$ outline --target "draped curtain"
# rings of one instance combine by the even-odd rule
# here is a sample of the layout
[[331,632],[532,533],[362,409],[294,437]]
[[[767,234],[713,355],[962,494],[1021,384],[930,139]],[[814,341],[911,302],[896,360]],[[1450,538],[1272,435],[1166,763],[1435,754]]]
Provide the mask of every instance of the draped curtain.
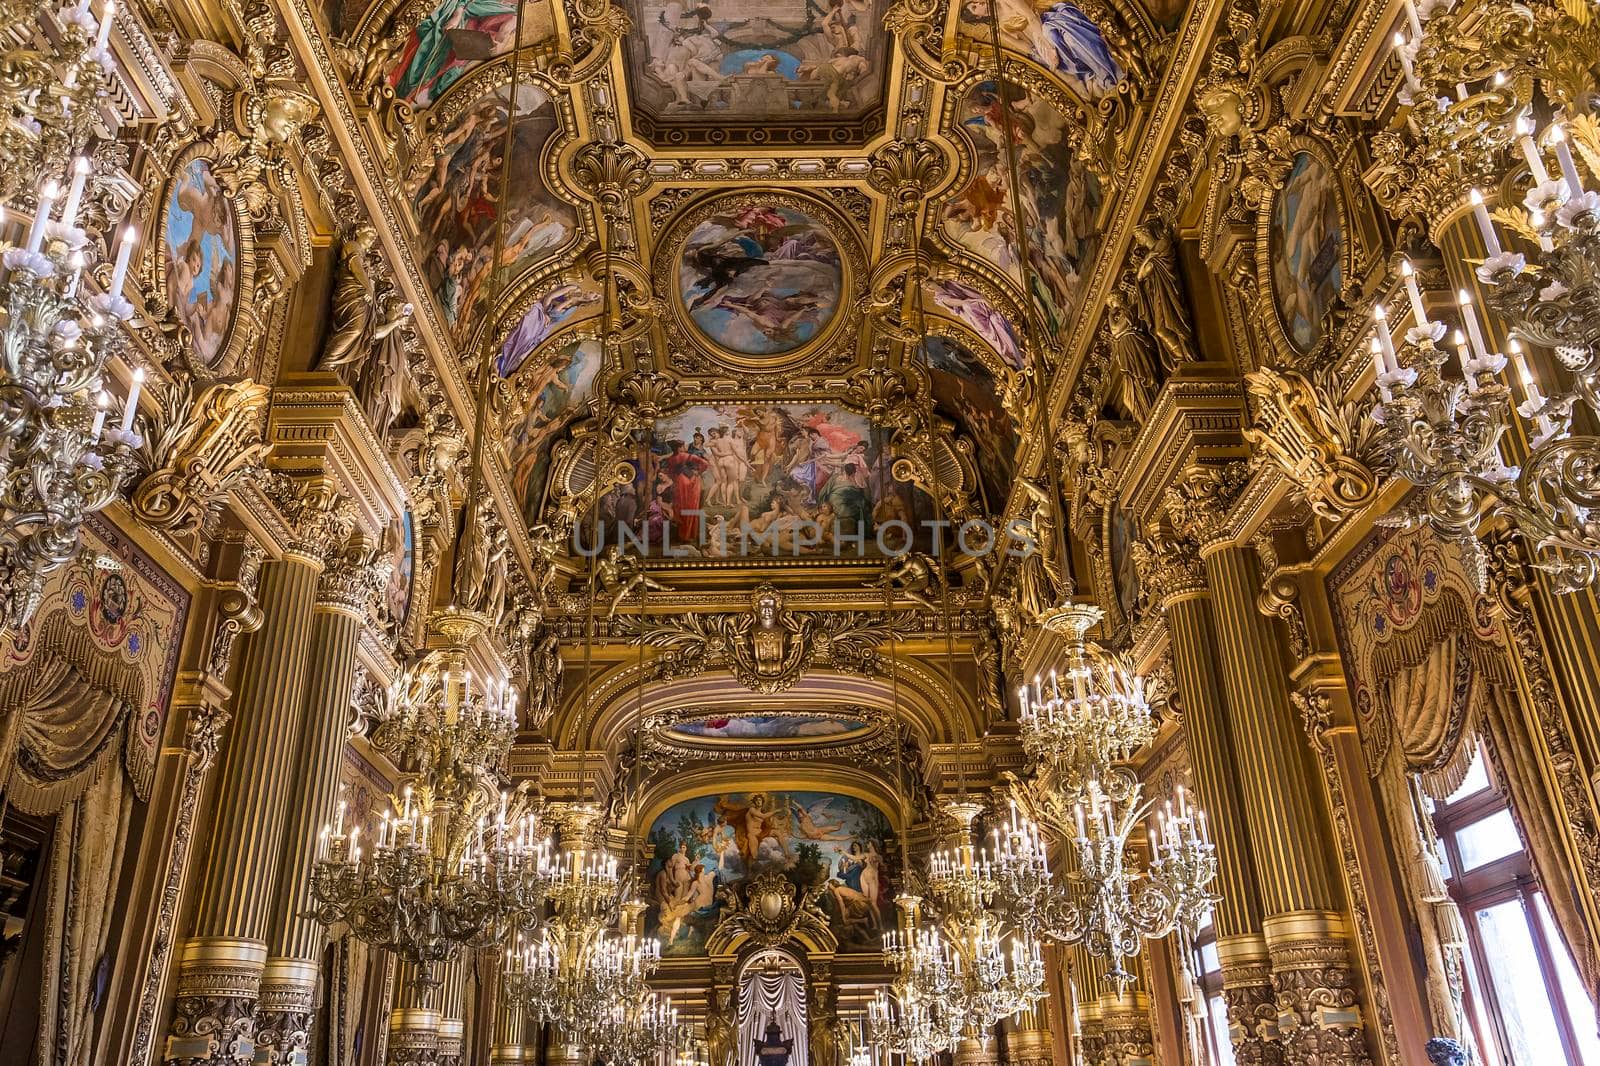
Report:
[[1441,1033],[1460,1025],[1456,1007],[1446,998],[1448,977],[1443,965],[1466,935],[1463,920],[1445,891],[1422,796],[1441,802],[1461,785],[1481,738],[1510,802],[1557,926],[1589,988],[1596,988],[1597,964],[1574,887],[1567,877],[1555,811],[1557,799],[1549,794],[1538,765],[1535,741],[1527,726],[1504,650],[1454,626],[1437,626],[1421,641],[1392,643],[1377,663],[1375,685],[1388,712],[1393,734],[1380,744],[1375,773],[1400,854],[1400,870],[1421,927],[1428,966],[1430,1004]]
[[795,969],[753,970],[744,976],[739,1003],[739,1066],[756,1066],[756,1048],[762,1039],[769,1021],[775,1021],[785,1040],[794,1040],[789,1066],[807,1066],[808,1034],[806,992],[803,974]]
[[47,876],[38,1058],[38,1066],[87,1066],[94,1061],[94,1021],[103,1008],[109,969],[105,957],[137,783],[123,769],[129,750],[127,725],[141,701],[142,686],[136,668],[83,645],[55,616],[39,628],[40,641],[30,661],[0,675],[0,784],[8,803],[32,814],[56,818]]

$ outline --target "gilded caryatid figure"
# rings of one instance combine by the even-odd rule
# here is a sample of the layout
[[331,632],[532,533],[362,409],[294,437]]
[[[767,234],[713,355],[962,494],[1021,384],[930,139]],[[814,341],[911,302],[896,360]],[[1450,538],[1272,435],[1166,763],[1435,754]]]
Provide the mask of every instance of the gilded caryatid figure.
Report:
[[1161,220],[1150,220],[1135,230],[1134,240],[1141,253],[1136,272],[1143,316],[1150,334],[1154,338],[1163,370],[1169,375],[1181,364],[1198,360],[1198,355],[1180,280],[1174,239],[1170,229]]
[[380,306],[375,278],[366,260],[376,240],[376,231],[369,225],[363,224],[356,227],[341,245],[339,273],[334,291],[328,340],[314,369],[338,373],[349,384],[356,380],[377,343],[392,335],[412,312],[410,304]]
[[1135,317],[1123,293],[1115,289],[1107,296],[1107,323],[1112,361],[1119,374],[1117,394],[1128,416],[1141,420],[1147,415],[1159,384],[1159,368],[1156,347],[1142,325]]

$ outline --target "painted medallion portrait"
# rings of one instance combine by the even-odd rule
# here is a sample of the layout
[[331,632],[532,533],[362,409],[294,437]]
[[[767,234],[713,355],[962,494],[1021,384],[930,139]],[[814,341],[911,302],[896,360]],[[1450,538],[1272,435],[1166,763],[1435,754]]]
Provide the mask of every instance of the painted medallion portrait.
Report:
[[445,318],[459,337],[479,321],[472,311],[493,287],[493,262],[497,228],[504,214],[504,234],[500,263],[508,280],[555,253],[571,239],[578,221],[575,209],[554,195],[543,180],[544,149],[560,128],[553,101],[539,86],[523,84],[518,87],[514,134],[510,139],[512,183],[508,189],[500,189],[506,167],[506,125],[511,120],[510,86],[501,86],[476,99],[440,131],[432,164],[411,192],[413,213],[418,225],[423,268]]
[[392,567],[386,588],[384,602],[387,615],[398,626],[403,626],[408,616],[415,568],[415,533],[413,515],[410,509],[405,509],[391,525],[386,536]]
[[822,116],[855,116],[881,103],[887,61],[887,35],[883,25],[885,0],[708,0],[698,3],[681,0],[632,0],[636,32],[628,38],[629,85],[639,108],[665,124],[694,119],[792,122]]
[[1308,152],[1297,153],[1287,180],[1273,202],[1268,243],[1273,292],[1282,326],[1291,343],[1301,352],[1310,352],[1323,337],[1323,319],[1340,291],[1344,244],[1336,180],[1319,158]]
[[683,308],[706,339],[732,352],[754,356],[782,354],[800,348],[821,334],[839,309],[843,283],[842,255],[831,233],[817,220],[793,207],[758,203],[706,218],[689,233],[680,254],[678,269],[679,294]]
[[650,860],[644,894],[650,906],[645,919],[646,935],[659,936],[665,956],[703,955],[707,939],[723,915],[718,889],[743,883],[763,872],[777,870],[800,890],[817,884],[825,887],[819,900],[843,951],[876,951],[883,931],[894,926],[891,856],[892,827],[885,813],[863,799],[833,793],[760,791],[704,796],[676,804],[655,818],[649,833]]
[[167,196],[165,230],[167,296],[180,322],[189,330],[195,355],[203,365],[213,365],[226,349],[239,298],[239,233],[234,204],[217,181],[208,160],[196,157],[174,177]]

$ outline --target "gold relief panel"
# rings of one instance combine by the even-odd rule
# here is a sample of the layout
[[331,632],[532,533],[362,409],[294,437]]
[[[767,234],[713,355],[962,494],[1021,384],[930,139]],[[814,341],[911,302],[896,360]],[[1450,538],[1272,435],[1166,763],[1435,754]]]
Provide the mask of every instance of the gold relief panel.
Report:
[[669,225],[655,253],[653,276],[655,292],[666,294],[671,308],[665,327],[674,362],[695,373],[722,368],[753,374],[793,369],[802,365],[843,366],[853,361],[859,338],[855,293],[868,268],[854,222],[838,207],[860,197],[855,190],[819,190],[816,196],[772,189],[717,195],[681,210]]

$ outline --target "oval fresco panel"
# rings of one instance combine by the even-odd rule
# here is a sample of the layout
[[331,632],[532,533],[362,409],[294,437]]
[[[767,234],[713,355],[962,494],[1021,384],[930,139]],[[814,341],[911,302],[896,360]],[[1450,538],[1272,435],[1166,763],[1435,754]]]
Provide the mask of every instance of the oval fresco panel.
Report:
[[737,714],[684,721],[672,726],[670,731],[681,736],[701,740],[726,740],[777,741],[840,736],[862,730],[869,724],[860,719],[798,714]]
[[206,366],[214,365],[226,350],[238,303],[240,234],[233,202],[219,184],[207,159],[197,158],[190,161],[172,180],[167,197],[164,238],[168,298],[180,322],[189,330],[196,358]]
[[820,337],[839,310],[843,281],[842,255],[832,234],[815,218],[789,205],[759,204],[730,207],[728,213],[709,216],[690,232],[680,252],[678,274],[681,305],[702,335],[715,346],[743,355],[760,356],[791,352]]
[[1273,294],[1282,328],[1293,346],[1302,353],[1310,352],[1322,339],[1324,317],[1340,291],[1344,242],[1336,181],[1321,160],[1307,151],[1296,154],[1289,176],[1272,203],[1268,248]]
[[844,951],[878,951],[883,931],[894,925],[891,852],[894,831],[887,815],[873,804],[852,796],[812,791],[761,791],[707,795],[675,804],[654,819],[649,833],[650,859],[644,894],[650,906],[645,919],[645,934],[659,936],[665,956],[704,955],[707,938],[721,920],[720,888],[741,885],[763,872],[776,870],[800,890],[819,883],[825,887],[819,901]]

